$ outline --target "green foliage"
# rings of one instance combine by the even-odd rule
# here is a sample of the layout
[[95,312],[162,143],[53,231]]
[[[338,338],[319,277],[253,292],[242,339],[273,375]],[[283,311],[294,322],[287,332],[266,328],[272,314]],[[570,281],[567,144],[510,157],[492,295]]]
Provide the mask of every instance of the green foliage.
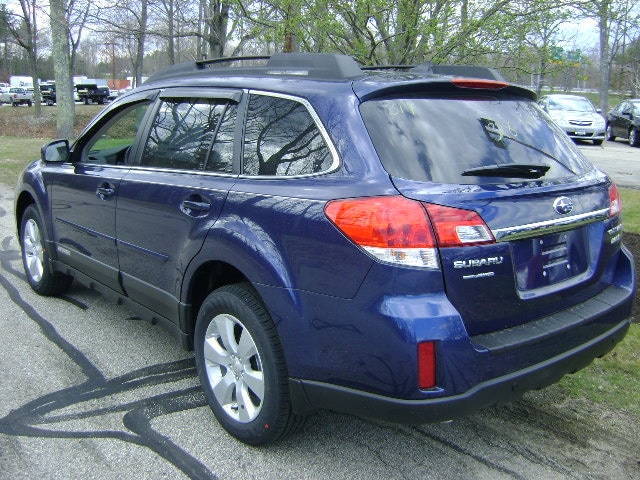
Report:
[[598,403],[608,404],[615,408],[626,410],[640,416],[640,403],[639,399],[640,385],[640,324],[635,323],[631,325],[629,332],[623,341],[615,347],[613,351],[601,358],[596,360],[587,368],[564,378],[559,385],[563,390],[573,396],[587,398]]
[[43,140],[25,137],[9,137],[3,136],[0,142],[0,182],[13,187],[16,183],[20,173],[28,163],[40,157],[40,150],[44,142]]
[[621,188],[620,191],[623,209],[623,215],[624,229],[626,232],[630,232],[640,234],[640,190],[626,189]]

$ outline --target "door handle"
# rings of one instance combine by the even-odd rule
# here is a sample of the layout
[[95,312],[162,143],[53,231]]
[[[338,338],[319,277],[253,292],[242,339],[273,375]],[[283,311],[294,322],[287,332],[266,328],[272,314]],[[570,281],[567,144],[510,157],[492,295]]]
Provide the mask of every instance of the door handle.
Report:
[[188,216],[193,217],[202,217],[207,216],[211,209],[211,201],[207,198],[199,194],[191,194],[182,201],[179,208],[182,213]]
[[202,202],[187,200],[182,201],[182,207],[183,211],[187,209],[191,210],[195,210],[203,212],[209,212],[210,208],[211,208],[211,204],[206,202]]
[[97,197],[101,199],[101,200],[105,200],[108,197],[113,196],[116,192],[115,187],[109,184],[102,184],[97,188],[96,193]]

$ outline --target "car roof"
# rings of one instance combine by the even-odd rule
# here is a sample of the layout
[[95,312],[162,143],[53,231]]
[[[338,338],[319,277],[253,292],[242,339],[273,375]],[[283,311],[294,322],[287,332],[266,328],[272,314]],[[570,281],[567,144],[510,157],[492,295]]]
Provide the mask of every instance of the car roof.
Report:
[[260,88],[306,96],[306,92],[326,92],[327,86],[318,82],[341,84],[353,89],[360,98],[404,88],[410,88],[420,85],[440,83],[450,85],[453,78],[472,78],[484,80],[484,84],[476,84],[475,89],[490,88],[495,90],[497,85],[520,95],[535,99],[535,94],[527,89],[508,84],[498,71],[489,67],[473,66],[423,64],[419,65],[406,65],[362,66],[348,55],[320,53],[278,53],[268,56],[233,57],[177,64],[160,70],[149,77],[143,84],[148,87],[154,85],[165,87],[171,86],[204,85],[235,86],[239,88]]

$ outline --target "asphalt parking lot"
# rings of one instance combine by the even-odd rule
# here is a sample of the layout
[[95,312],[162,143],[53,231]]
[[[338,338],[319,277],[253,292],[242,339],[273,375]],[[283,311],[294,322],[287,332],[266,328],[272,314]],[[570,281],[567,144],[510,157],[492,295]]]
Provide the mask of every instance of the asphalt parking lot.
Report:
[[604,142],[602,146],[596,146],[589,142],[580,142],[579,147],[591,162],[592,162],[601,170],[609,174],[619,186],[631,188],[640,188],[640,148],[636,148],[630,147],[624,140],[617,140],[613,142]]
[[[326,412],[315,414],[301,433],[269,448],[251,448],[232,439],[217,425],[200,392],[191,353],[182,351],[177,342],[158,326],[142,322],[125,308],[112,304],[92,291],[76,286],[62,298],[44,298],[33,294],[25,281],[12,216],[13,189],[0,184],[0,421],[0,479],[156,479],[160,478],[227,479],[495,479],[640,478],[640,420],[620,412],[599,411],[579,399],[564,398],[555,387],[527,394],[523,400],[503,407],[490,409],[455,422],[432,425],[403,426]],[[606,142],[603,148],[585,144],[579,148],[622,186],[640,188],[640,150],[619,142]]]

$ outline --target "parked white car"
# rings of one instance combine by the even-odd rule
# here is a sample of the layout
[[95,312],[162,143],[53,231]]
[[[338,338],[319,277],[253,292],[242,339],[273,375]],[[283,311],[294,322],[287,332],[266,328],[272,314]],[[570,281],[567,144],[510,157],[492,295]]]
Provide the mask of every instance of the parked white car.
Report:
[[541,97],[538,103],[565,132],[574,140],[590,140],[596,145],[601,145],[605,138],[605,134],[606,124],[600,110],[595,108],[589,99],[583,96],[560,94],[550,94]]

